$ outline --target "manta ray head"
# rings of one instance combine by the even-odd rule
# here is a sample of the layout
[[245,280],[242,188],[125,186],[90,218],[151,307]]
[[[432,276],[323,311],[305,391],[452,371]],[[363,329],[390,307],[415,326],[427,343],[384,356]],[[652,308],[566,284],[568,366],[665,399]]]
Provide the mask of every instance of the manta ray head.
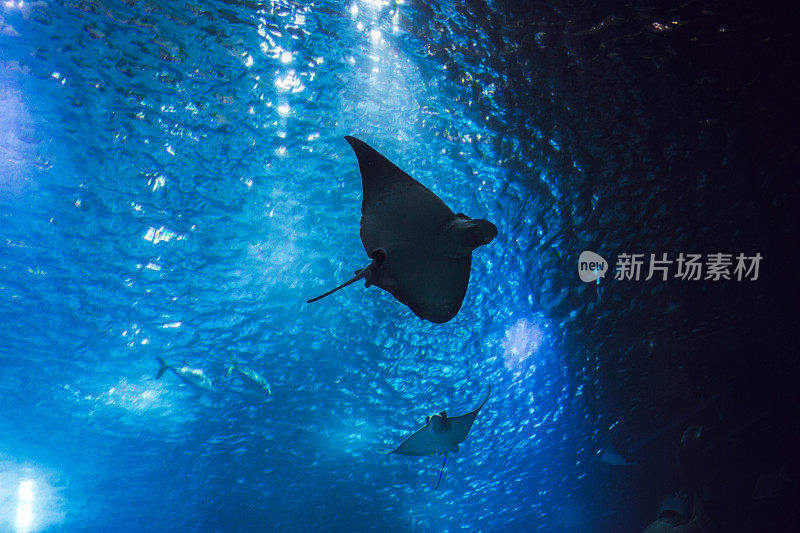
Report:
[[472,219],[460,212],[447,228],[446,233],[450,238],[455,248],[454,255],[459,256],[467,255],[477,248],[490,243],[498,235],[498,230],[494,224],[484,219]]
[[467,229],[466,234],[466,244],[472,248],[472,249],[489,244],[498,234],[498,228],[492,223],[484,219],[476,219],[472,221],[473,226]]
[[446,412],[442,411],[441,413],[431,416],[429,422],[435,434],[436,433],[441,433],[449,431],[451,429],[452,425],[450,421],[447,417]]

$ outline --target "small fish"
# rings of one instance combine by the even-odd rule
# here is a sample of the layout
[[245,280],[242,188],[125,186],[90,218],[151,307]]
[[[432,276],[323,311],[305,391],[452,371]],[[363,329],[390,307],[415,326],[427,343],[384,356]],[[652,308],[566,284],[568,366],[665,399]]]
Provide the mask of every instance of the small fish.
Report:
[[228,366],[227,371],[227,376],[231,376],[235,372],[244,384],[248,392],[254,393],[259,396],[263,396],[264,394],[271,395],[271,385],[262,375],[255,371],[247,368],[243,369],[239,367],[235,363]]
[[171,370],[175,375],[179,377],[182,382],[194,388],[214,392],[215,388],[210,378],[206,376],[202,369],[197,369],[186,366],[179,368],[169,365],[160,357],[155,357],[160,365],[155,379],[159,379],[167,370]]

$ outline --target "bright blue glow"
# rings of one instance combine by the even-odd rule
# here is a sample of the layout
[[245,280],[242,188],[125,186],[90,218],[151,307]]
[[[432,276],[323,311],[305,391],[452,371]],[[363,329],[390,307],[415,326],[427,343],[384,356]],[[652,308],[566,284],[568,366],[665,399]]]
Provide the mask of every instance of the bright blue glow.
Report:
[[[565,299],[557,284],[537,290],[536,300],[525,287],[543,276],[536,253],[543,235],[520,222],[520,208],[530,196],[525,182],[541,178],[550,201],[560,195],[554,172],[519,175],[508,146],[520,147],[486,118],[499,116],[499,76],[485,86],[489,64],[447,64],[409,31],[412,6],[378,1],[308,7],[275,2],[255,11],[226,4],[142,14],[124,3],[109,3],[96,12],[56,4],[2,12],[18,35],[5,34],[0,60],[20,66],[2,79],[2,101],[19,111],[0,120],[3,144],[18,177],[1,182],[3,208],[14,215],[3,219],[0,300],[15,304],[1,309],[2,363],[0,445],[16,457],[59,470],[58,506],[39,511],[49,486],[37,477],[18,494],[27,479],[15,473],[9,523],[20,532],[49,526],[125,531],[251,530],[267,523],[276,530],[358,530],[366,524],[379,530],[551,530],[568,516],[581,525],[592,514],[580,496],[585,415],[569,380],[547,308]],[[362,137],[440,196],[454,211],[494,221],[501,233],[496,241],[474,253],[471,284],[461,313],[444,326],[422,322],[385,292],[356,285],[312,306],[303,303],[368,263],[359,239],[361,189],[357,163],[343,135]],[[439,410],[457,413],[472,409],[490,384],[494,392],[460,452],[449,457],[440,491],[433,491],[440,459],[380,455]],[[273,391],[265,401],[244,394],[224,370],[232,358],[263,375]],[[176,366],[202,370],[216,384],[214,393],[191,389],[169,371],[156,381],[156,355]],[[469,33],[462,44],[493,50],[489,37]],[[554,217],[559,208],[554,201],[543,216]]]

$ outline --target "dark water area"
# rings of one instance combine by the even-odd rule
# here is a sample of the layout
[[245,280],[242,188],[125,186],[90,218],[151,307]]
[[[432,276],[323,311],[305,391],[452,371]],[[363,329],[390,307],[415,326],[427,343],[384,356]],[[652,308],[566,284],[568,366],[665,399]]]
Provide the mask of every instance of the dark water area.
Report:
[[[750,483],[767,464],[792,463],[798,436],[797,392],[792,383],[797,367],[796,311],[798,283],[792,267],[796,260],[798,131],[797,84],[791,75],[799,61],[793,49],[795,15],[789,10],[746,3],[685,3],[666,10],[654,6],[586,5],[562,25],[562,59],[572,51],[576,59],[563,59],[552,84],[557,101],[553,129],[563,133],[562,150],[581,163],[579,171],[561,170],[575,185],[571,205],[578,208],[571,226],[572,256],[582,249],[658,250],[672,257],[681,251],[723,249],[762,250],[777,260],[765,265],[763,286],[668,283],[649,293],[607,290],[600,305],[582,309],[582,344],[611,359],[598,383],[604,390],[599,412],[611,406],[630,409],[629,431],[648,433],[682,405],[696,419],[708,416],[721,441],[709,468],[717,477],[719,495],[710,503],[723,530],[791,530],[797,527],[797,516],[780,502],[770,506],[750,500]],[[526,72],[525,62],[537,60],[536,46],[528,45],[520,71]],[[585,208],[593,191],[605,191],[593,212]],[[524,102],[548,100],[523,93],[514,107],[525,109]],[[668,476],[673,465],[661,463],[650,472]],[[588,352],[575,347],[580,354],[574,366],[579,368]],[[656,23],[664,30],[651,31]],[[707,406],[696,412],[698,402]]]
[[[797,368],[796,307],[798,283],[795,276],[798,185],[797,84],[791,75],[799,61],[793,49],[795,15],[789,10],[746,3],[686,3],[666,9],[651,6],[586,4],[565,21],[558,10],[531,15],[508,7],[509,19],[522,18],[526,27],[507,37],[522,49],[507,70],[522,80],[535,63],[550,65],[552,99],[515,83],[506,108],[524,110],[511,116],[548,116],[564,153],[581,164],[577,170],[542,142],[529,151],[531,159],[554,163],[570,184],[572,215],[565,238],[570,258],[582,250],[657,250],[673,257],[681,251],[723,249],[762,250],[777,260],[765,266],[763,284],[746,286],[671,282],[649,292],[607,289],[597,306],[584,306],[575,322],[582,333],[573,367],[578,372],[593,353],[607,366],[596,384],[603,389],[597,411],[629,408],[626,430],[646,434],[673,416],[677,405],[693,420],[709,417],[720,442],[707,468],[716,476],[718,494],[709,503],[722,530],[794,530],[798,515],[784,506],[792,498],[770,505],[750,500],[750,486],[765,464],[793,463],[798,436],[797,389],[791,385]],[[559,51],[544,51],[523,35],[558,35],[548,44]],[[666,461],[641,474],[669,477],[674,466]],[[548,102],[552,104],[529,114],[527,102]],[[601,199],[591,210],[591,195],[599,191]],[[684,430],[673,427],[660,437]],[[578,300],[568,307],[582,308]]]
[[[5,2],[0,17],[0,531],[641,531],[656,518],[660,498],[678,490],[701,498],[709,531],[800,531],[800,445],[797,245],[799,84],[795,8],[746,2],[623,3],[619,2],[131,2]],[[350,276],[366,260],[358,239],[359,177],[345,134],[363,138],[441,197],[455,211],[496,223],[498,239],[474,253],[471,282],[462,311],[446,325],[427,324],[383,291],[355,286],[307,307],[304,301]],[[452,415],[473,408],[489,385],[493,392],[458,454],[451,455],[439,490],[434,490],[440,459],[379,455],[444,406]],[[680,254],[731,254],[731,279],[676,279],[673,268]],[[204,370],[214,384],[214,393],[192,390],[170,373],[156,381],[156,356]],[[232,362],[262,374],[270,384],[269,396],[249,396],[225,371]],[[589,249],[612,263],[603,280],[584,284],[576,273],[579,255]],[[614,279],[619,254],[645,254],[641,279]],[[757,280],[735,278],[738,254],[761,257]],[[646,279],[649,254],[670,258],[670,279]],[[611,449],[633,464],[615,465],[600,459]]]
[[[795,276],[798,186],[798,86],[793,76],[799,61],[793,49],[796,15],[791,8],[742,2],[689,2],[668,7],[614,2],[533,5],[503,3],[466,9],[459,12],[464,28],[484,27],[487,40],[483,53],[504,79],[495,99],[499,115],[488,105],[482,110],[496,122],[498,148],[521,175],[545,169],[558,177],[560,220],[549,225],[545,212],[531,218],[559,245],[522,251],[535,254],[554,279],[584,249],[613,252],[652,250],[672,257],[689,250],[765,250],[773,258],[758,285],[694,284],[674,280],[649,290],[641,285],[611,286],[586,305],[586,288],[575,279],[559,306],[577,335],[568,342],[568,363],[577,383],[585,382],[595,415],[602,417],[613,411],[627,411],[625,434],[657,434],[663,442],[647,442],[661,454],[661,461],[643,468],[633,486],[655,498],[646,485],[649,476],[671,479],[674,465],[668,457],[689,421],[711,417],[713,430],[729,436],[712,468],[725,489],[716,503],[722,527],[732,530],[795,529],[797,516],[783,517],[785,501],[772,507],[750,502],[748,488],[765,464],[792,462],[798,439],[797,391],[792,384],[797,368],[796,310],[798,282]],[[474,45],[467,36],[454,52],[439,40],[435,55],[449,66],[470,55]],[[548,195],[540,180],[525,182],[535,197]],[[473,82],[473,95],[495,80],[488,75]],[[597,381],[587,382],[587,362],[596,364]],[[616,516],[604,524],[604,530],[617,531]],[[417,35],[424,40],[435,34],[422,28]],[[665,419],[681,420],[662,430]],[[611,499],[622,496],[612,488]]]

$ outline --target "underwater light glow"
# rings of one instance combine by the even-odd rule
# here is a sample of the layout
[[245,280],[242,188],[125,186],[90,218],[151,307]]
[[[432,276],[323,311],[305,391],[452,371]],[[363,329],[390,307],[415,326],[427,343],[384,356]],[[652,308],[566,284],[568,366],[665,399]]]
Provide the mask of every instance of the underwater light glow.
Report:
[[33,506],[35,497],[34,489],[36,483],[30,479],[26,479],[20,482],[18,492],[18,502],[16,519],[15,524],[15,533],[27,533],[31,531],[34,519],[34,510]]
[[525,362],[529,357],[537,352],[540,348],[544,339],[544,331],[535,323],[524,318],[519,320],[506,331],[502,344],[505,358],[505,363],[507,368],[517,368]]
[[[43,530],[64,520],[63,499],[48,479],[53,477],[53,473],[45,472],[31,465],[22,464],[16,460],[6,460],[0,452],[0,532],[31,533]],[[1,450],[5,443],[0,443]]]
[[[16,83],[12,80],[13,76],[26,73],[25,67],[14,61],[0,61],[0,116],[0,193],[7,193],[18,194],[22,189],[23,184],[29,179],[28,175],[29,165],[36,142],[31,117],[28,112],[23,94],[16,88]],[[13,29],[0,19],[0,34],[12,35]]]
[[165,408],[169,406],[168,400],[161,397],[161,391],[150,384],[129,383],[126,379],[122,379],[115,385],[97,396],[97,400],[109,406],[118,406],[134,413],[152,413],[152,408]]

